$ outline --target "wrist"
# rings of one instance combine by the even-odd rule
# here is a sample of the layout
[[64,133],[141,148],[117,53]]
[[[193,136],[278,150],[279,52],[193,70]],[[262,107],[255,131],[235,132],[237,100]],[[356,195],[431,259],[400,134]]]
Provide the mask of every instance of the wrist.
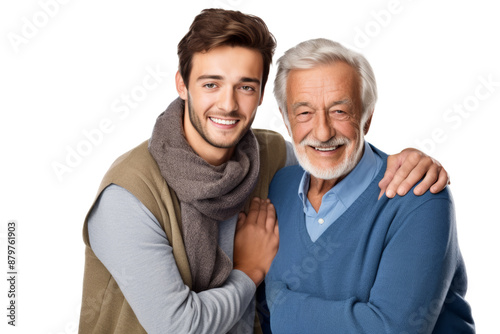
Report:
[[261,270],[254,268],[247,268],[240,266],[235,266],[234,269],[239,270],[246,274],[254,283],[255,284],[257,288],[258,287],[265,277],[265,273]]

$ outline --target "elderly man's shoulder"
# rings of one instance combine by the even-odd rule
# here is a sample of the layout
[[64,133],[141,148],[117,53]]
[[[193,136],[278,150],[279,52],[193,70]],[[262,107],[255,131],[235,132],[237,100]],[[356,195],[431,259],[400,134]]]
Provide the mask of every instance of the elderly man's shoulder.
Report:
[[274,187],[283,186],[290,187],[294,185],[298,186],[304,173],[304,169],[299,165],[291,165],[293,166],[288,166],[280,169],[275,175],[270,186]]
[[434,195],[429,191],[420,196],[414,195],[413,188],[404,196],[397,196],[391,199],[385,198],[379,200],[375,208],[376,214],[376,220],[383,225],[389,223],[388,237],[392,235],[401,229],[406,229],[411,226],[410,230],[433,234],[442,241],[445,241],[450,231],[454,229],[455,221],[455,210],[452,196],[448,186],[442,191]]
[[275,174],[269,187],[269,196],[275,205],[276,206],[285,205],[289,205],[285,202],[289,199],[287,196],[283,196],[283,194],[297,194],[297,193],[304,171],[300,165],[293,165],[282,168]]
[[[394,198],[390,199],[384,196],[381,200],[385,199],[389,205],[400,209],[405,208],[407,209],[419,207],[423,205],[428,202],[436,203],[434,205],[453,205],[453,199],[452,194],[449,187],[447,187],[440,192],[436,194],[432,193],[428,190],[423,194],[418,196],[414,194],[414,188],[423,180],[421,180],[411,188],[408,193],[403,196],[397,195]],[[377,182],[381,180],[380,178]]]
[[388,212],[393,212],[395,217],[404,218],[412,216],[430,220],[437,219],[441,219],[454,216],[454,205],[452,195],[448,186],[444,190],[436,194],[434,194],[429,191],[419,197],[413,193],[413,188],[404,196],[397,196],[392,199],[387,199],[387,205],[383,211]]
[[[414,194],[414,190],[423,179],[422,179],[414,185],[406,195],[402,196],[396,195],[393,199],[389,199],[384,196],[381,200],[385,199],[390,204],[398,206],[404,206],[419,205],[428,201],[438,201],[443,200],[452,202],[453,201],[451,192],[448,186],[442,191],[436,194],[431,193],[428,189],[423,195],[418,196]],[[387,166],[386,162],[387,160],[388,154],[382,151],[376,147],[370,144],[371,147],[374,153],[380,157],[384,162],[381,169],[373,182],[378,183],[384,177],[384,173]],[[376,190],[380,192],[380,189]]]

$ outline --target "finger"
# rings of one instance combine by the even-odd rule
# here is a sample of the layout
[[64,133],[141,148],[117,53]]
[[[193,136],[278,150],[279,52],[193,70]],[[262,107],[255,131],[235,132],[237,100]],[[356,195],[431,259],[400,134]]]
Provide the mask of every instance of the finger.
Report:
[[433,162],[432,158],[426,156],[421,158],[417,165],[412,169],[403,181],[402,180],[396,191],[398,195],[403,196],[407,194],[410,189],[427,175],[428,175],[428,180],[420,187],[424,193],[436,179],[437,181],[437,165]]
[[268,204],[267,202],[267,206],[266,225],[266,229],[272,232],[276,224],[276,212],[273,204],[269,202]]
[[[391,198],[397,194],[404,195],[409,190],[408,185],[403,183],[414,169],[419,163],[421,157],[417,154],[409,154],[407,158],[400,167],[395,174],[393,178],[387,187],[386,192],[387,197]],[[399,188],[402,184],[401,193],[399,192]],[[412,185],[416,183],[415,181]]]
[[[388,186],[394,177],[395,174],[400,165],[401,164],[397,163],[397,159],[393,156],[389,156],[387,159],[387,168],[383,178],[382,179],[379,183],[379,187],[381,191],[379,195],[379,200],[385,191],[386,192]],[[392,194],[391,198],[395,196]]]
[[386,191],[387,187],[394,176],[394,175],[392,172],[386,171],[383,178],[379,183],[378,185],[381,190],[379,194],[378,198],[379,200]]
[[[438,179],[439,171],[441,168],[440,166],[433,164],[428,169],[424,177],[420,183],[415,187],[413,191],[415,195],[419,196],[425,193]],[[414,179],[415,178],[419,177],[419,173],[415,173]]]
[[267,214],[267,204],[268,204],[267,200],[261,200],[257,218],[256,221],[257,224],[261,224],[265,227],[266,226]]
[[245,213],[241,212],[240,212],[238,216],[238,222],[237,220],[236,230],[238,230],[244,225],[246,220],[246,216]]
[[261,199],[257,197],[254,197],[251,202],[250,205],[248,213],[246,219],[246,221],[255,223],[257,219],[259,214],[260,208]]
[[276,223],[274,227],[274,233],[275,235],[278,239],[279,241],[279,229],[278,220],[276,220]]
[[430,191],[433,193],[437,193],[443,190],[446,186],[446,185],[451,183],[450,180],[449,173],[448,175],[447,171],[443,168],[442,167],[439,173],[438,181],[430,188]]

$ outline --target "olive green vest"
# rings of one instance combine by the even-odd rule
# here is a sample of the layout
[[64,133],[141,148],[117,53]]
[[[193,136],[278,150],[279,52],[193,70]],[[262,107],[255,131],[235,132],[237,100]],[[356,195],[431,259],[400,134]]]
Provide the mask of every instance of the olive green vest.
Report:
[[[128,190],[148,208],[162,226],[172,247],[176,264],[185,284],[191,288],[191,275],[181,233],[180,205],[175,192],[169,188],[155,161],[148,151],[148,140],[121,156],[113,163],[101,182],[97,195],[96,200],[104,189],[111,184],[116,184]],[[84,223],[83,238],[86,246],[82,304],[79,328],[79,334],[96,333],[146,333],[110,273],[95,255],[90,246],[87,226],[88,218],[88,213]],[[286,148],[283,138],[277,133],[267,130],[253,130],[259,144],[260,156],[260,172],[258,184],[249,199],[254,197],[267,198],[268,194],[268,186],[277,170],[284,166],[286,157]],[[256,321],[255,333],[261,332],[260,327]],[[245,210],[250,206],[248,200]]]

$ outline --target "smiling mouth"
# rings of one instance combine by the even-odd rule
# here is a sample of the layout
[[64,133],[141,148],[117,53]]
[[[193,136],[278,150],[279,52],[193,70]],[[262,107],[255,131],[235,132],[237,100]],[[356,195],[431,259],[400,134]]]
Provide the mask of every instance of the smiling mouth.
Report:
[[209,117],[212,122],[223,125],[233,125],[237,123],[239,121],[237,120],[227,120],[211,117]]
[[333,151],[340,147],[342,145],[337,145],[339,146],[322,147],[311,147],[318,151],[323,152]]

